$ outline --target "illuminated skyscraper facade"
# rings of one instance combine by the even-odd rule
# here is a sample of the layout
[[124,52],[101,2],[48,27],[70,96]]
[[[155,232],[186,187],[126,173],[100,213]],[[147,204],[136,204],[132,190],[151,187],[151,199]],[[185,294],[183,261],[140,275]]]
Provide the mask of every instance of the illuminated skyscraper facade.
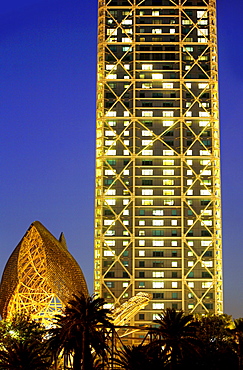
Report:
[[135,317],[134,324],[151,321],[162,308],[172,307],[194,313],[222,313],[222,273],[219,136],[216,16],[216,1],[211,0],[99,0],[98,35],[97,129],[95,243],[95,290],[111,304],[118,305],[140,291],[150,293],[152,298],[148,306]]

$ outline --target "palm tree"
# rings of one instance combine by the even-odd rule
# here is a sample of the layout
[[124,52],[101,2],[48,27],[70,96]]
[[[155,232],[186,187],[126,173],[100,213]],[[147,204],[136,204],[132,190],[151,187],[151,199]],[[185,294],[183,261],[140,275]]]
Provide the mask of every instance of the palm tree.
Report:
[[156,337],[152,344],[154,346],[159,346],[161,349],[161,355],[166,357],[170,364],[169,366],[171,370],[177,368],[182,362],[182,360],[185,360],[188,354],[192,355],[198,354],[199,342],[196,336],[196,328],[197,324],[192,315],[185,315],[183,311],[177,311],[172,308],[168,308],[165,310],[163,310],[158,319],[153,321],[159,326],[151,331],[156,335]]
[[105,332],[107,328],[112,328],[113,326],[109,319],[110,310],[103,308],[104,303],[105,303],[103,298],[97,298],[93,295],[87,297],[82,294],[73,296],[75,297],[67,303],[69,304],[65,308],[63,314],[56,316],[55,328],[50,330],[50,338],[49,342],[52,350],[56,358],[62,352],[64,356],[73,362],[73,370],[88,370],[92,368],[93,359],[92,354],[93,349],[99,355],[104,357],[108,348],[106,343]]
[[137,346],[136,345],[128,346],[124,345],[122,349],[118,350],[114,359],[114,363],[118,364],[120,367],[120,369],[129,370],[143,370],[164,369],[164,363],[158,354],[157,347],[152,347],[145,345],[141,344]]
[[243,368],[243,318],[239,318],[239,319],[234,320],[234,329],[232,329],[235,339],[235,342],[237,346],[238,365],[239,370]]
[[16,339],[12,339],[4,348],[0,350],[0,369],[5,370],[7,369],[12,370],[46,370],[50,368],[50,357],[46,351],[43,345],[33,340],[25,341],[20,341]]

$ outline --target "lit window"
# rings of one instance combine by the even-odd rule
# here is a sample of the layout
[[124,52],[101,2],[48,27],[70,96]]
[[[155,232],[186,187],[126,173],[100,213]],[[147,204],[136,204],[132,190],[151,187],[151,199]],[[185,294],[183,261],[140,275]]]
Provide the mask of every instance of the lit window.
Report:
[[173,28],[174,29],[170,29],[170,34],[175,34],[176,30]]
[[109,189],[104,193],[107,195],[116,195],[116,190],[114,189]]
[[202,288],[210,288],[212,286],[212,282],[202,282]]
[[152,240],[153,246],[164,246],[164,241],[157,240],[153,240],[153,242]]
[[177,220],[171,220],[171,225],[175,226],[179,223],[178,222]]
[[194,180],[189,179],[188,181],[187,179],[187,185],[192,185],[193,181]]
[[142,86],[142,88],[148,89],[152,88],[152,83],[143,83]]
[[172,282],[171,285],[172,288],[178,288],[178,282]]
[[172,156],[174,155],[174,151],[172,150],[163,150],[163,155]]
[[153,282],[152,283],[152,287],[155,288],[164,288],[164,282],[159,282],[155,281]]
[[202,261],[201,264],[202,262],[202,267],[207,267],[208,268],[213,267],[213,261]]
[[163,117],[173,117],[174,115],[174,111],[163,111]]
[[153,205],[153,200],[147,199],[143,199],[142,201],[142,205],[147,205],[145,206],[152,205]]
[[113,64],[109,64],[107,65],[106,66],[106,70],[113,70],[111,69],[116,70],[117,68],[117,66]]
[[171,241],[171,246],[177,246],[178,245],[177,241]]
[[183,21],[182,19],[182,24],[184,25],[188,25],[192,24],[192,21],[188,19],[184,19]]
[[199,89],[204,89],[208,87],[208,83],[199,83],[198,86]]
[[198,29],[198,36],[204,35],[202,36],[208,36],[208,29],[206,28],[202,29]]
[[200,190],[200,195],[211,195],[211,192],[209,190],[203,189],[204,190]]
[[168,127],[172,125],[173,125],[174,121],[169,121],[165,120],[167,121],[163,121],[163,126]]
[[115,256],[115,251],[114,250],[108,251],[110,250],[105,250],[104,252],[104,256],[108,257],[111,256]]
[[116,141],[112,140],[106,140],[105,143],[106,146],[112,146],[116,145]]
[[153,303],[152,306],[153,309],[158,309],[160,310],[164,309],[164,303]]
[[129,175],[129,170],[127,169],[123,171],[123,175]]
[[133,41],[128,37],[124,37],[123,39],[122,37],[122,42],[127,43],[129,43]]
[[153,69],[153,65],[151,64],[142,64],[142,70],[152,70]]
[[165,82],[167,83],[163,83],[162,86],[164,89],[173,89],[173,83],[171,83]]
[[117,113],[116,111],[108,111],[106,114],[107,117],[115,117]]
[[193,174],[192,170],[187,170],[187,175],[192,175]]
[[128,205],[129,203],[129,199],[123,199],[123,205]]
[[212,220],[203,220],[201,223],[202,226],[205,226],[203,225],[208,226],[212,226]]
[[112,35],[113,36],[117,35],[117,29],[107,29],[107,34],[108,36]]
[[187,47],[183,47],[183,51],[186,51],[193,52],[194,48],[191,46],[185,46]]
[[116,171],[115,169],[108,169],[110,170],[105,170],[105,175],[113,175],[117,172]]
[[121,23],[124,25],[131,25],[132,24],[132,20],[130,19],[123,19]]
[[187,225],[189,226],[193,225],[193,220],[187,220]]
[[106,199],[105,202],[107,205],[115,205],[116,203],[116,199]]
[[128,287],[129,286],[129,282],[123,282],[122,286],[124,287]]
[[139,255],[140,257],[144,257],[145,255],[145,251],[143,250],[139,250]]
[[208,112],[200,111],[199,113],[199,117],[209,117],[210,115],[210,113]]
[[145,225],[145,221],[143,220],[139,220],[139,224],[140,226],[144,226]]
[[164,220],[153,220],[152,222],[153,226],[163,226],[164,224]]
[[153,111],[142,111],[142,117],[152,117],[153,115]]
[[188,256],[191,256],[189,257],[193,256],[193,252],[192,251],[188,251]]
[[167,186],[170,185],[174,185],[174,180],[169,179],[165,179],[164,181],[163,179],[163,185]]
[[158,216],[159,214],[159,216],[164,214],[164,211],[162,210],[153,210],[153,215],[154,215]]
[[200,155],[204,156],[205,155],[210,155],[210,152],[207,150],[200,150]]
[[153,135],[152,131],[144,130],[142,130],[142,136],[152,136]]
[[165,199],[164,201],[164,205],[174,205],[174,200],[170,199]]
[[152,176],[153,174],[153,170],[145,169],[142,170],[142,175],[147,176]]
[[188,287],[193,288],[194,288],[194,282],[188,282]]
[[127,226],[128,224],[129,226],[129,220],[123,220],[123,224]]
[[143,146],[152,145],[153,143],[153,141],[151,140],[142,140],[142,144]]
[[152,29],[152,33],[155,34],[162,34],[162,29]]
[[172,166],[174,165],[174,160],[165,159],[167,160],[163,160],[163,165],[169,166],[167,165]]
[[123,141],[124,145],[129,146],[130,143],[129,140],[125,140]]
[[155,278],[163,278],[164,276],[164,272],[160,271],[153,271],[152,276]]
[[208,210],[201,210],[201,214],[203,214],[205,216],[211,216],[212,214],[212,210],[206,209]]
[[163,190],[163,195],[174,195],[174,190],[166,189]]
[[123,210],[123,215],[129,215],[129,210]]
[[142,195],[153,195],[153,190],[151,189],[142,189]]
[[193,190],[191,189],[189,190],[187,190],[186,194],[189,195],[193,195]]
[[163,175],[167,175],[165,176],[170,175],[174,175],[174,170],[163,170]]
[[142,150],[142,153],[141,154],[145,156],[149,156],[153,155],[153,150]]
[[193,267],[194,263],[193,261],[188,261],[188,267]]
[[152,79],[163,79],[163,74],[159,73],[153,73],[152,75]]
[[200,175],[201,175],[204,176],[202,175],[206,176],[211,175],[211,170],[202,170],[201,172],[200,170]]
[[193,309],[194,308],[194,304],[190,303],[188,305],[188,309]]
[[192,85],[191,83],[185,83],[185,86],[190,89],[191,89]]
[[159,16],[160,14],[161,13],[157,10],[153,10],[152,12],[152,16]]
[[105,77],[108,79],[117,79],[117,74],[109,74]]

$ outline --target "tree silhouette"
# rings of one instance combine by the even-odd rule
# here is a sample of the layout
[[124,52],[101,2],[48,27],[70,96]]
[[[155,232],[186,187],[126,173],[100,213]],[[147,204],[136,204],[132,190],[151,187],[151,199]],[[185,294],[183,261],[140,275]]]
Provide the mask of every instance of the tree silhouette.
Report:
[[93,295],[87,297],[82,294],[78,295],[80,296],[74,295],[74,299],[70,300],[64,310],[63,314],[56,316],[56,320],[55,327],[50,330],[50,337],[49,341],[52,351],[56,357],[62,352],[69,361],[72,359],[74,370],[90,370],[93,366],[93,361],[92,350],[104,358],[106,357],[106,350],[108,350],[105,333],[106,329],[113,326],[109,319],[110,310],[103,308],[104,303],[105,303],[103,298],[97,298]]

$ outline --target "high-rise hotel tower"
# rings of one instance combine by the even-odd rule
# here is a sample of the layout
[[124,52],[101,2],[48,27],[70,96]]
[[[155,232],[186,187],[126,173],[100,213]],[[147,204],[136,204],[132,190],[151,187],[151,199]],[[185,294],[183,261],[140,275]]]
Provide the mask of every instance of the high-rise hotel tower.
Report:
[[142,291],[151,294],[151,300],[148,306],[137,314],[133,323],[151,322],[163,308],[172,307],[193,313],[222,313],[222,264],[220,186],[220,159],[218,109],[217,45],[216,28],[216,0],[99,0],[98,35],[97,129],[95,263],[95,291],[106,299],[108,303],[118,305],[137,293]]

